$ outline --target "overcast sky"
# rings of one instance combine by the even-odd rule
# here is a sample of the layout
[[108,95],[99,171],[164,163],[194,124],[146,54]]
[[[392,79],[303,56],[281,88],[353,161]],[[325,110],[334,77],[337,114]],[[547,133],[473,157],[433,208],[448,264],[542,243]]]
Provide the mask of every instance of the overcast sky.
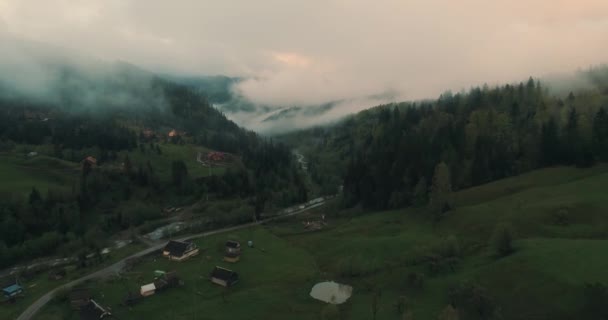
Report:
[[0,33],[56,45],[108,60],[125,60],[154,71],[196,74],[222,74],[253,78],[240,85],[239,90],[252,101],[269,104],[311,104],[340,99],[363,97],[388,91],[400,93],[400,97],[410,99],[434,97],[446,89],[459,90],[476,84],[523,80],[531,75],[538,76],[608,62],[608,0],[376,0],[372,1],[350,0],[214,0],[0,0]]

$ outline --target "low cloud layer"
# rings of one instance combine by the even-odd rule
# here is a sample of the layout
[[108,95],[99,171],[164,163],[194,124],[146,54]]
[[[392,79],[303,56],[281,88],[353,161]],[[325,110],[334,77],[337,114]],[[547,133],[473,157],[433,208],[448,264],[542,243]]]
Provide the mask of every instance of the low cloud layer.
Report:
[[[318,0],[291,2],[282,0],[248,1],[59,0],[0,0],[0,33],[51,44],[100,59],[128,61],[154,71],[181,74],[222,74],[247,78],[234,90],[255,103],[274,106],[314,105],[332,101],[358,101],[382,92],[398,92],[400,97],[411,99],[435,97],[445,89],[458,90],[482,83],[490,84],[567,71],[607,62],[608,40],[608,2],[604,0],[530,0],[526,1],[442,0],[418,1],[383,0],[378,1],[346,0]],[[360,103],[343,109],[356,111]]]

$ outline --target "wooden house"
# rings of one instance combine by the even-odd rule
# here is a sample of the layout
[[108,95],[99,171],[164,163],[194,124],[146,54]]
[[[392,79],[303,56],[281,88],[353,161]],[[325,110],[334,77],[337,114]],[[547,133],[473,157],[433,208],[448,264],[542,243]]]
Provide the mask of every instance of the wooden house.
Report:
[[140,291],[140,295],[144,297],[147,297],[155,294],[156,290],[156,287],[154,283],[149,283],[151,284],[148,284],[141,286]]
[[140,296],[147,297],[153,295],[169,288],[175,287],[179,285],[179,279],[175,272],[167,272],[157,277],[155,281],[151,283],[141,286],[140,291]]
[[225,246],[225,250],[224,261],[232,263],[236,263],[240,260],[241,248],[240,243],[237,241],[230,240],[226,242]]
[[198,254],[199,250],[195,243],[188,241],[179,241],[171,240],[166,245],[163,250],[163,256],[175,261],[183,261],[189,258]]
[[239,254],[241,253],[241,247],[239,242],[237,241],[230,240],[226,242],[225,246],[226,250],[226,253]]
[[112,316],[110,312],[99,304],[93,300],[89,300],[91,301],[80,309],[80,320],[95,320],[106,319]]
[[216,266],[213,270],[210,275],[210,282],[220,285],[224,287],[231,287],[239,281],[239,277],[237,273],[231,270]]
[[240,259],[240,254],[230,253],[226,253],[224,256],[223,260],[230,263],[235,263],[239,261]]
[[175,287],[179,285],[179,279],[176,274],[175,272],[167,272],[160,276],[154,281],[154,285],[156,289],[156,291],[161,291],[166,289]]
[[13,284],[3,286],[2,290],[2,294],[3,292],[5,298],[9,299],[13,299],[17,297],[19,295],[23,293],[23,289],[18,283],[14,282]]
[[69,297],[70,303],[73,309],[79,309],[89,304],[91,300],[91,294],[89,290],[87,289],[75,289],[70,292]]
[[88,164],[93,167],[93,166],[97,165],[97,160],[96,158],[91,156],[88,156],[82,161]]

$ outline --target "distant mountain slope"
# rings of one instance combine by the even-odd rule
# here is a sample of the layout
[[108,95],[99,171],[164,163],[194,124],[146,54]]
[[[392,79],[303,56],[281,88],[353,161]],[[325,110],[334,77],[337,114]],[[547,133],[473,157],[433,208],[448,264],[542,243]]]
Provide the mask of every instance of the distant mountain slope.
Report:
[[394,208],[427,201],[428,188],[432,184],[437,164],[444,162],[449,169],[451,186],[456,190],[523,173],[533,169],[556,165],[590,166],[597,161],[608,161],[608,77],[608,67],[599,67],[576,75],[588,80],[588,85],[572,92],[552,93],[548,86],[531,78],[526,82],[494,87],[475,87],[467,93],[447,93],[432,101],[395,103],[381,106],[361,112],[331,127],[312,129],[285,137],[309,159],[309,171],[314,180],[328,190],[336,190],[343,180],[345,206],[360,205],[375,208]]

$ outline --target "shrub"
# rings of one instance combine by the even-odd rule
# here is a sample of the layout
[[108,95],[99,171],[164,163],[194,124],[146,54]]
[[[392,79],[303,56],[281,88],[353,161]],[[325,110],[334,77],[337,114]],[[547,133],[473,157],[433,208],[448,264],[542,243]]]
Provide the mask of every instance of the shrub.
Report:
[[410,272],[407,277],[407,286],[414,289],[418,289],[419,290],[424,288],[425,282],[425,275],[422,273],[414,272]]
[[500,257],[503,257],[509,255],[515,251],[513,244],[513,232],[511,226],[507,224],[499,224],[495,229],[492,238],[492,245],[496,254]]
[[70,292],[71,292],[71,289],[67,287],[62,287],[55,292],[53,296],[53,299],[55,303],[64,303],[68,301],[68,297]]
[[498,316],[498,308],[493,299],[491,298],[486,289],[476,284],[468,283],[462,283],[450,289],[448,295],[451,305],[462,311],[465,319],[478,319],[483,320],[488,319],[492,319]]
[[569,224],[570,223],[569,214],[569,210],[566,208],[560,208],[560,209],[553,213],[553,219],[556,225],[565,226]]
[[608,308],[605,306],[608,306],[608,288],[604,285],[600,283],[594,283],[592,284],[586,284],[584,288],[584,298],[585,298],[583,307],[582,318],[591,319],[608,319]]

